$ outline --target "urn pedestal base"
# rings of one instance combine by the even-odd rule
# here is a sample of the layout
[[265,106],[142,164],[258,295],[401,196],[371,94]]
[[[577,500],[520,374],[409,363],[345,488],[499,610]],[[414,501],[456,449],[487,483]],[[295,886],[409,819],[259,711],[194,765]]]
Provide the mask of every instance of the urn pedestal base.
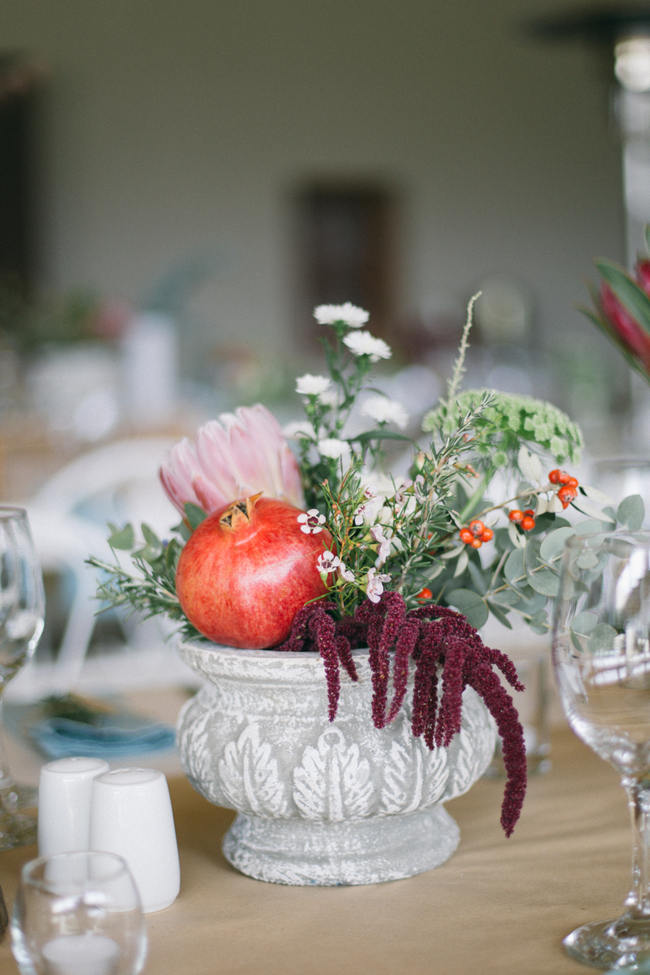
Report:
[[458,846],[460,835],[458,826],[441,805],[405,815],[349,822],[327,823],[298,820],[273,820],[239,813],[223,840],[223,851],[227,860],[239,871],[255,879],[282,884],[331,886],[372,884],[406,878],[438,866],[448,859]]

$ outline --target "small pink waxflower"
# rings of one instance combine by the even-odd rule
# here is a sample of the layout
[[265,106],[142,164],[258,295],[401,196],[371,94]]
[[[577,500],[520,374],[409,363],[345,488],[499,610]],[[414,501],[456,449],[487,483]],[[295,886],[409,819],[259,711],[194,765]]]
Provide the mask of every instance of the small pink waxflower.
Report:
[[355,582],[355,576],[353,571],[347,567],[343,561],[339,561],[338,571],[340,576],[344,581],[351,582]]
[[326,519],[324,515],[319,513],[317,509],[311,509],[298,515],[297,520],[300,525],[301,531],[307,534],[317,534],[321,532],[325,523]]
[[390,553],[391,547],[390,539],[385,535],[381,525],[375,525],[370,529],[370,533],[374,541],[378,543],[377,557],[374,565],[379,568],[385,563]]
[[282,499],[300,508],[304,505],[300,474],[297,462],[288,445],[277,420],[262,404],[241,408],[234,413],[224,413],[200,427],[194,441],[184,438],[174,446],[159,470],[160,479],[170,500],[183,515],[186,502],[197,505],[209,514],[220,509],[234,500],[262,492],[266,497]]
[[384,583],[390,581],[390,576],[383,573],[377,573],[377,569],[373,567],[368,571],[366,587],[366,594],[369,600],[373,603],[378,603],[384,590]]
[[319,555],[317,562],[317,567],[320,574],[327,575],[335,571],[341,564],[340,559],[332,551],[327,550]]

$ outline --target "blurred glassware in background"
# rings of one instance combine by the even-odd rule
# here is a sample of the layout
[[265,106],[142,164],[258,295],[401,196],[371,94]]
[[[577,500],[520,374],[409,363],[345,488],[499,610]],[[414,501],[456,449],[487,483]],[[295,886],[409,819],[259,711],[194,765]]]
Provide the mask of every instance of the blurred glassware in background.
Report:
[[146,931],[138,892],[127,864],[120,856],[106,852],[70,852],[28,861],[22,869],[11,925],[12,951],[22,975],[35,975],[42,972],[48,975],[137,975],[143,969],[147,947]]

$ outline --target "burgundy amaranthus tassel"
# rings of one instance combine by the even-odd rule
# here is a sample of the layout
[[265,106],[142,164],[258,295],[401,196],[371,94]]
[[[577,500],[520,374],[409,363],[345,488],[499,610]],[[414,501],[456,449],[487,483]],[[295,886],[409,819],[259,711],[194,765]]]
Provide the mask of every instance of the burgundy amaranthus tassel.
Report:
[[[514,689],[523,690],[512,661],[502,652],[484,645],[478,633],[462,615],[446,607],[431,605],[407,612],[404,600],[397,592],[384,592],[377,604],[366,599],[353,617],[336,621],[333,615],[335,608],[331,603],[312,603],[297,613],[288,640],[279,648],[292,651],[315,648],[323,658],[328,692],[328,712],[330,721],[335,719],[340,693],[340,671],[341,665],[354,681],[357,677],[351,649],[368,646],[373,688],[372,714],[374,726],[382,728],[392,721],[401,708],[406,693],[410,659],[415,665],[412,705],[412,733],[422,737],[429,748],[448,746],[461,728],[463,690],[469,685],[481,696],[494,719],[502,742],[502,753],[507,776],[501,813],[501,825],[509,837],[519,817],[525,795],[527,776],[523,731],[511,697],[494,671],[499,670]],[[392,669],[393,694],[390,706],[387,697]],[[437,686],[441,675],[441,695]]]

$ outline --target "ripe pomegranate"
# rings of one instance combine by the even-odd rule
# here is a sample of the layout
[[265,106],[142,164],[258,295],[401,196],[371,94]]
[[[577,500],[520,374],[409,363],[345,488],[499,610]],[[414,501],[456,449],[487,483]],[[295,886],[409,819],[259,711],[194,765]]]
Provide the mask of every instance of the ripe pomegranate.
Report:
[[180,556],[176,576],[176,590],[183,610],[190,621],[204,636],[219,644],[241,648],[260,649],[278,645],[288,636],[295,613],[308,601],[327,592],[317,567],[317,557],[333,543],[327,530],[305,534],[298,521],[299,509],[282,501],[264,497],[259,494],[233,502],[206,518],[191,535]]

